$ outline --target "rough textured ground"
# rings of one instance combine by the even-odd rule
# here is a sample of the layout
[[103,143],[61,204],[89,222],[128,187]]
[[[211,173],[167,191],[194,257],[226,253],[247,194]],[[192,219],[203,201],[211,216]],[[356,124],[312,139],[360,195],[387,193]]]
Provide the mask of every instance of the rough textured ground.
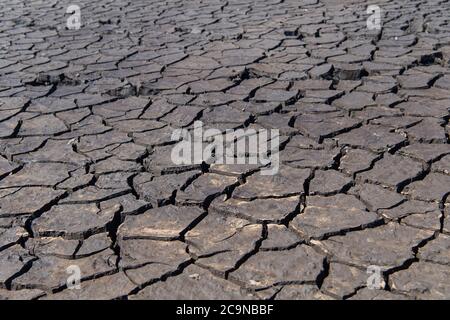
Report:
[[[382,7],[382,31],[366,30],[366,1],[279,0],[179,1],[128,1],[114,0],[80,1],[83,26],[79,31],[65,29],[67,1],[53,0],[31,1],[3,0],[0,7],[0,298],[11,299],[180,299],[405,299],[450,298],[450,150],[449,139],[450,73],[450,0],[376,1]],[[175,128],[189,128],[198,119],[209,127],[222,129],[244,127],[279,129],[282,135],[281,169],[274,177],[259,175],[257,165],[176,167],[170,162],[171,134]],[[384,290],[367,289],[367,266],[379,266],[383,272]],[[82,279],[81,290],[66,289],[67,267],[79,265]]]

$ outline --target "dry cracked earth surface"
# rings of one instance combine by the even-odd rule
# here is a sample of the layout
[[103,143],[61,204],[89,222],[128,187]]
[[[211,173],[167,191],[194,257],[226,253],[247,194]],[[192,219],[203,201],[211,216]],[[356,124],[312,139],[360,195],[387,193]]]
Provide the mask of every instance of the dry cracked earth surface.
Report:
[[[123,1],[119,0],[80,1],[82,25],[80,30],[66,29],[68,0],[29,1],[3,0],[0,7],[0,299],[446,299],[450,298],[450,173],[449,117],[450,99],[450,0],[376,1],[381,8],[382,29],[369,31],[366,26],[368,1],[282,0]],[[171,133],[178,128],[191,128],[197,119],[207,127],[220,129],[251,128],[279,129],[281,134],[280,171],[275,176],[262,176],[258,165],[229,165],[207,164],[176,166],[171,161]],[[67,289],[68,270],[74,265],[81,269],[81,289]],[[369,266],[381,268],[381,289],[368,288]]]

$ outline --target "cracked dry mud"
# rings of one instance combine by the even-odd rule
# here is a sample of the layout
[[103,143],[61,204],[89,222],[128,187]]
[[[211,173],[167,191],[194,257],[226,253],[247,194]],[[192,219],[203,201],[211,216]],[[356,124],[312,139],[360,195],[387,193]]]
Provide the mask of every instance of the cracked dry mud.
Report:
[[[306,0],[213,0],[127,1],[117,0],[79,1],[83,26],[79,31],[66,29],[68,0],[35,1],[3,0],[0,7],[0,299],[450,299],[450,113],[450,0],[388,0],[376,2],[382,9],[382,30],[366,29],[368,1]],[[281,136],[280,172],[274,177],[260,175],[256,165],[206,165],[176,166],[170,160],[172,130],[191,127],[199,119],[209,128],[279,128]],[[81,267],[81,290],[68,290],[66,269],[73,264]],[[383,288],[375,290],[367,287],[368,266],[381,267]]]

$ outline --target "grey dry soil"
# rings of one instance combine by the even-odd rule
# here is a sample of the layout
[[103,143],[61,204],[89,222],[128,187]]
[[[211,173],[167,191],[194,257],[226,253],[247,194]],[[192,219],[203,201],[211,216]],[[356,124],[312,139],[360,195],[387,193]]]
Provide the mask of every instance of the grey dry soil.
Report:
[[[79,1],[83,26],[78,30],[66,29],[68,0],[34,1],[5,0],[0,3],[0,293],[2,299],[398,299],[450,299],[450,147],[449,143],[450,71],[450,0],[405,0],[377,1],[382,10],[382,30],[367,30],[367,1],[280,0],[178,1],[125,1],[117,0]],[[212,128],[279,128],[282,142],[280,173],[274,177],[260,175],[258,165],[175,166],[170,162],[171,134],[175,128],[190,128],[197,119]],[[367,289],[367,267],[376,266],[382,270],[382,289]],[[67,290],[67,270],[73,264],[81,269],[81,290]]]

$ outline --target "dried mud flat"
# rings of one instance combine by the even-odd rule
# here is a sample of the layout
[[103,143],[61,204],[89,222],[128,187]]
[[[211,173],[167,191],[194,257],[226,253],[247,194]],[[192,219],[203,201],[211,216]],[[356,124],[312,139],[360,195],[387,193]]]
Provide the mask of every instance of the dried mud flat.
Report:
[[[382,29],[369,31],[366,26],[368,1],[275,0],[247,1],[122,1],[118,0],[80,1],[82,24],[81,30],[66,29],[68,1],[3,1],[0,7],[0,299],[446,299],[450,298],[450,153],[449,136],[450,80],[450,1],[377,1],[382,10]],[[261,176],[257,165],[212,165],[174,166],[170,159],[172,130],[191,127],[197,119],[212,128],[264,128],[281,130],[280,172],[274,176]],[[67,289],[68,270],[75,265],[81,272],[81,289]],[[380,289],[367,288],[368,269],[376,267],[383,273]]]

